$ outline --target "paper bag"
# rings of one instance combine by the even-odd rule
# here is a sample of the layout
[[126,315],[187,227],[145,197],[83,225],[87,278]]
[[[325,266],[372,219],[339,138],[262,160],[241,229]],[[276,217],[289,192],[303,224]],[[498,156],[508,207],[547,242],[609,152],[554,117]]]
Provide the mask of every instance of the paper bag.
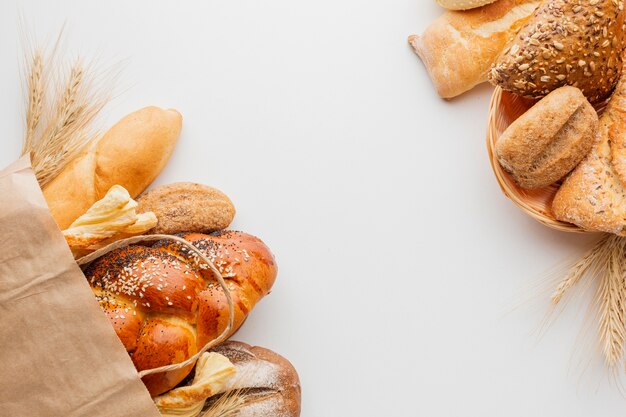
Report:
[[128,355],[99,306],[86,280],[74,261],[72,255],[50,213],[27,158],[23,158],[0,174],[0,416],[50,417],[55,416],[124,416],[159,417],[158,412],[140,379]]

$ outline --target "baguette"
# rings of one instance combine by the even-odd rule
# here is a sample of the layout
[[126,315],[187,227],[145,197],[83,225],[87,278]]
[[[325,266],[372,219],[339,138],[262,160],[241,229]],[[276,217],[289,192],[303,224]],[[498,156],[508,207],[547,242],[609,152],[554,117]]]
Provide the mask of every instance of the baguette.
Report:
[[175,110],[165,110],[155,107],[146,107],[124,117],[106,132],[102,138],[93,144],[64,168],[62,172],[42,190],[57,225],[63,230],[105,195],[112,186],[120,185],[127,189],[132,198],[143,192],[162,170],[171,156],[182,126],[182,116]]
[[466,11],[447,11],[432,23],[421,36],[413,35],[409,37],[409,42],[417,54],[422,60],[439,95],[443,98],[453,98],[487,80],[487,74],[496,58],[530,16],[539,4],[540,0],[500,0],[483,7]]

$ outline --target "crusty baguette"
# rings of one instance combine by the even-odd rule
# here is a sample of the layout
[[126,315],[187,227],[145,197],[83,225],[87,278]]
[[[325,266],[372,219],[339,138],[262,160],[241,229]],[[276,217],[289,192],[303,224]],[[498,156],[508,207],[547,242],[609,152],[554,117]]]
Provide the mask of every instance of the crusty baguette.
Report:
[[492,3],[497,0],[436,0],[439,5],[450,10],[466,10],[475,8],[483,6]]
[[626,235],[626,189],[619,176],[611,159],[611,143],[626,135],[626,80],[621,79],[608,105],[600,119],[599,126],[599,137],[598,142],[586,159],[581,162],[568,178],[564,182],[558,191],[553,202],[553,211],[557,219],[575,224],[586,230],[607,232],[622,235]]
[[409,37],[409,42],[423,62],[439,95],[443,98],[453,98],[487,80],[487,74],[496,58],[541,2],[537,0],[500,0],[483,7],[466,11],[447,11],[432,23],[421,36],[415,35]]
[[66,228],[98,200],[102,198],[113,185],[120,185],[127,189],[132,198],[143,192],[162,170],[172,153],[182,127],[182,117],[176,110],[165,110],[155,107],[147,107],[126,116],[119,121],[98,141],[74,160],[53,180],[43,190],[47,203],[57,224],[62,230]]
[[597,138],[598,124],[598,114],[579,89],[566,85],[554,91],[541,100],[509,126],[498,140],[496,150],[500,164],[515,180],[523,189],[536,189],[545,187],[561,179],[579,164],[592,148]]

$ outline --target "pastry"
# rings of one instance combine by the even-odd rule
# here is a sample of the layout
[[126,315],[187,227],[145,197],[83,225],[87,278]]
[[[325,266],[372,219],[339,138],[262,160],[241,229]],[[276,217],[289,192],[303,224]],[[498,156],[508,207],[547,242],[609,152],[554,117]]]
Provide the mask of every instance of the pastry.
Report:
[[137,209],[139,213],[153,212],[158,219],[158,223],[151,233],[166,234],[173,234],[190,231],[211,232],[227,228],[233,220],[235,213],[235,209],[229,198],[219,190],[203,185],[194,183],[182,182],[158,187],[149,191],[138,198],[139,205]]
[[44,187],[43,192],[50,210],[59,228],[63,230],[84,213],[97,201],[103,198],[109,189],[116,184],[125,187],[133,199],[148,187],[164,167],[172,153],[178,138],[182,124],[182,116],[176,110],[165,110],[155,107],[146,107],[123,118],[107,131],[104,136],[66,166],[57,177]]
[[[181,362],[191,357],[209,342],[217,338],[228,325],[229,309],[225,295],[211,273],[197,256],[192,256],[188,248],[171,241],[161,241],[150,247],[137,245],[115,250],[93,262],[84,273],[98,301],[110,320],[117,334],[129,353],[138,371]],[[234,303],[235,319],[231,334],[239,328],[249,312],[260,299],[269,293],[276,277],[277,269],[272,253],[259,239],[241,232],[226,231],[210,235],[190,234],[183,236],[212,260],[226,281]],[[194,364],[181,369],[144,376],[143,381],[151,394],[155,396],[170,390],[186,377]]]
[[496,154],[501,165],[508,172],[522,188],[529,189],[543,188],[561,179],[573,169],[590,151],[597,137],[598,121],[597,113],[578,88],[566,86],[554,91],[541,100],[509,126],[496,143]]
[[592,103],[599,102],[611,93],[621,73],[622,67],[622,54],[624,47],[624,17],[622,0],[547,0],[538,7],[529,21],[498,58],[489,74],[490,81],[506,90],[525,97],[540,98],[559,87],[568,85],[577,86]]
[[409,37],[409,42],[423,62],[438,93],[443,98],[453,98],[487,80],[487,74],[497,56],[527,20],[540,2],[539,0],[500,0],[483,7],[463,12],[447,11],[430,25],[421,36],[415,35]]

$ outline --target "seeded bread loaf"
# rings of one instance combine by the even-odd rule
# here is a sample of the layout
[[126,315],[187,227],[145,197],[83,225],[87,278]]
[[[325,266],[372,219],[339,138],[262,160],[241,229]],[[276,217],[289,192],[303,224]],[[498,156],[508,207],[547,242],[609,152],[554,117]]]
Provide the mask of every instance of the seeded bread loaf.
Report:
[[568,178],[564,182],[556,194],[552,206],[554,214],[557,219],[575,224],[586,230],[606,232],[622,235],[626,235],[626,189],[612,161],[611,148],[613,141],[623,141],[626,134],[626,80],[622,79],[619,83],[608,105],[600,119],[599,126],[598,141],[586,159],[581,162]]
[[439,5],[450,10],[466,10],[479,7],[495,2],[497,0],[436,0]]
[[577,86],[592,103],[599,102],[610,94],[619,78],[622,68],[622,54],[624,47],[624,17],[622,0],[546,0],[537,9],[529,21],[498,58],[489,74],[490,81],[506,90],[525,97],[540,98],[559,87],[568,85]]
[[423,62],[438,93],[443,98],[453,98],[487,80],[487,74],[493,62],[501,51],[525,22],[539,4],[541,0],[500,0],[483,7],[463,12],[455,11],[447,11],[430,25],[421,36],[413,35],[409,37],[409,43]]
[[567,174],[589,153],[597,137],[598,119],[596,112],[578,88],[566,86],[554,91],[541,100],[508,127],[496,144],[496,152],[500,163],[505,170],[510,173],[518,184],[524,189],[536,189],[545,187],[561,179]]

